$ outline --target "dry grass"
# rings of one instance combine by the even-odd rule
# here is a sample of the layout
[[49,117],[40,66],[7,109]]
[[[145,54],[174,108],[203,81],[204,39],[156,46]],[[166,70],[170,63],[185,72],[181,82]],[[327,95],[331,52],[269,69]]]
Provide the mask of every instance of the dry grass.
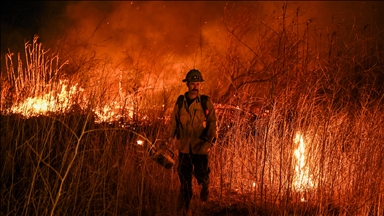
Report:
[[[218,70],[222,83],[228,83],[228,91],[220,92],[209,89],[216,97],[220,138],[210,154],[212,186],[210,201],[202,205],[198,199],[199,188],[195,185],[192,203],[194,215],[382,215],[384,211],[384,92],[382,84],[384,80],[384,62],[380,37],[357,37],[351,42],[341,41],[345,46],[334,47],[336,43],[330,43],[325,48],[309,42],[308,30],[302,37],[294,34],[297,23],[270,31],[262,24],[265,39],[255,38],[255,44],[249,44],[238,37],[236,27],[247,28],[227,21],[227,27],[232,39],[216,65],[209,65],[213,71]],[[2,96],[1,135],[0,208],[3,215],[177,215],[176,204],[179,186],[176,166],[169,170],[164,169],[148,157],[146,146],[136,145],[138,135],[152,142],[166,134],[166,116],[172,103],[167,92],[144,95],[140,103],[145,105],[135,110],[135,114],[148,117],[145,121],[133,117],[134,122],[126,121],[123,128],[120,122],[97,123],[93,108],[109,97],[120,98],[113,95],[105,95],[107,88],[92,90],[85,107],[73,107],[66,112],[28,118],[15,114],[10,114],[6,111],[13,103],[26,97],[44,93],[50,88],[57,87],[57,75],[61,67],[50,67],[56,72],[46,75],[47,70],[30,69],[33,75],[24,73],[22,69],[17,72],[9,65],[7,77],[2,77],[1,88]],[[301,172],[297,171],[299,162],[297,158],[299,143],[296,139],[297,133],[303,137],[305,159]],[[28,51],[39,57],[35,66],[47,64],[41,47],[34,44],[35,48]],[[259,102],[260,85],[268,91],[268,97]],[[145,109],[145,107],[160,107],[165,100],[165,109]],[[268,44],[269,39],[279,40],[279,45]],[[269,50],[257,49],[258,45],[271,46]],[[41,83],[33,89],[30,83]],[[26,95],[20,93],[26,89],[31,93]],[[238,48],[245,45],[248,53]],[[255,113],[254,105],[261,112]],[[218,104],[226,100],[227,105]],[[247,36],[247,31],[239,32]],[[278,56],[272,61],[270,56]],[[49,62],[56,61],[54,56]]]
[[[155,209],[145,207],[154,202],[160,208],[169,208],[169,204],[174,202],[173,197],[168,196],[169,190],[175,190],[175,181],[170,181],[172,171],[164,172],[156,172],[159,168],[157,164],[151,161],[142,146],[136,146],[137,135],[131,131],[142,133],[140,127],[131,129],[95,124],[88,114],[81,115],[75,113],[64,116],[46,117],[39,117],[24,119],[17,115],[7,116],[2,116],[2,155],[4,159],[2,175],[2,208],[8,215],[78,215],[99,214],[130,215],[143,211],[144,215],[152,215]],[[144,131],[151,131],[151,128],[145,128]]]
[[[309,97],[302,97],[298,102],[295,117],[287,117],[287,105],[283,100],[275,104],[269,114],[261,119],[250,122],[242,116],[233,113],[229,116],[235,120],[211,153],[212,179],[211,201],[204,206],[199,206],[197,200],[193,200],[196,213],[203,215],[208,212],[226,215],[242,212],[248,215],[315,215],[378,215],[382,212],[384,185],[383,172],[384,148],[382,144],[384,123],[382,105],[364,106],[350,117],[347,108],[336,112],[319,111],[314,99]],[[136,145],[137,133],[142,134],[150,140],[155,140],[162,125],[139,126],[124,128],[109,124],[95,124],[90,113],[81,114],[72,113],[47,117],[42,116],[25,119],[18,115],[2,116],[1,121],[2,195],[1,210],[8,215],[177,215],[175,210],[178,188],[178,179],[175,167],[171,170],[165,170],[151,160],[143,146]],[[295,134],[299,131],[303,134],[306,145],[306,165],[309,169],[309,175],[315,187],[302,191],[296,190],[294,181],[296,160],[293,154],[298,145],[294,141]],[[199,193],[196,186],[195,193]]]

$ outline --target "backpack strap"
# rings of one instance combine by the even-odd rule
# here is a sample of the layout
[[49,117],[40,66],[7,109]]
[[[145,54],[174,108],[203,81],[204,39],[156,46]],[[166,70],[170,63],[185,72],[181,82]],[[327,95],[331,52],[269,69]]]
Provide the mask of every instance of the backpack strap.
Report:
[[209,96],[205,95],[201,95],[201,104],[204,111],[204,113],[207,119],[209,112],[209,108],[208,110],[207,102],[209,98]]
[[[180,114],[178,115],[176,117],[176,130],[174,132],[174,137],[175,135],[177,139],[180,139],[180,121],[179,123],[180,119]],[[183,104],[184,99],[184,95],[179,95],[179,97],[177,99],[176,103],[178,106],[178,112],[180,113],[180,110]]]
[[179,96],[176,103],[178,104],[178,109],[180,110],[183,104],[184,99],[184,95],[179,95]]
[[[208,117],[209,113],[210,115],[207,103],[209,99],[209,96],[205,95],[201,95],[201,104],[204,111],[204,113],[207,121]],[[201,136],[201,139],[207,141],[208,125],[204,130]],[[214,137],[211,142],[212,144],[216,142],[216,137]]]

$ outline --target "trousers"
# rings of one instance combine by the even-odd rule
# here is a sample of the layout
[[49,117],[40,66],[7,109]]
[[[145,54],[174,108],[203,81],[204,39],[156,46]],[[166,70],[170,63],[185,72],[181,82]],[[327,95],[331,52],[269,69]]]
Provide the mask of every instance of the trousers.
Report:
[[191,198],[193,193],[192,188],[192,178],[194,175],[199,185],[205,184],[209,184],[209,179],[210,169],[208,163],[208,155],[201,155],[189,153],[183,153],[179,152],[178,163],[179,163],[178,168],[178,173],[181,185],[180,184],[179,204],[179,208],[189,209],[190,203]]

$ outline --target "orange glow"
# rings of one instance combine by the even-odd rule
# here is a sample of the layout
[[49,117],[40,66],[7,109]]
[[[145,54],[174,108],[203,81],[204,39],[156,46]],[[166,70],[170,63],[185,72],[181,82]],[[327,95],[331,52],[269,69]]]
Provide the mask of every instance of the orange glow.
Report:
[[[69,87],[67,80],[60,80],[59,89],[60,89],[59,93],[52,89],[52,91],[40,96],[30,97],[27,98],[18,103],[12,105],[8,112],[16,114],[20,114],[27,118],[42,115],[46,115],[50,113],[64,113],[68,112],[72,105],[77,104],[83,109],[89,101],[83,94],[85,89],[79,88],[77,84],[73,86]],[[122,112],[123,103],[114,101],[110,101],[105,103],[106,105],[102,106],[100,105],[96,106],[93,110],[96,116],[96,123],[109,122],[116,121],[123,117]],[[133,114],[132,108],[125,106],[125,112],[128,112],[126,117],[132,118]],[[82,99],[80,104],[75,101],[75,96],[81,96]]]
[[[105,122],[110,122],[117,121],[121,118],[124,117],[121,113],[122,107],[119,103],[115,102],[111,102],[112,105],[106,105],[102,107],[99,106],[97,107],[93,110],[97,116],[99,118],[95,121],[98,123]],[[128,117],[132,118],[133,117],[133,113],[130,109],[128,112]]]
[[42,96],[30,97],[19,103],[15,104],[10,108],[12,113],[20,114],[27,117],[42,115],[46,114],[50,112],[55,112],[62,113],[67,111],[73,103],[71,99],[74,94],[78,91],[82,91],[77,89],[77,85],[72,86],[67,91],[68,85],[66,80],[60,80],[60,84],[61,88],[60,92],[56,95],[54,91],[52,91]]
[[295,174],[293,180],[293,186],[296,191],[300,191],[301,192],[310,189],[314,187],[314,184],[310,176],[309,172],[309,168],[307,164],[305,153],[305,148],[306,148],[305,144],[304,139],[300,132],[297,132],[294,142],[299,145],[295,151],[294,150],[294,155],[296,159],[295,170]]

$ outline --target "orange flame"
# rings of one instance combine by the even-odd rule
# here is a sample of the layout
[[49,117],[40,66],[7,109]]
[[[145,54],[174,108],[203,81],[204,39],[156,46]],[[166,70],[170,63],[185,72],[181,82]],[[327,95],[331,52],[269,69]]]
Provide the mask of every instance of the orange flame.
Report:
[[300,132],[297,132],[296,136],[294,140],[295,143],[299,143],[297,148],[294,152],[294,154],[297,160],[297,162],[295,166],[295,174],[293,180],[293,186],[296,191],[304,191],[310,189],[314,187],[314,184],[309,174],[309,167],[307,166],[305,154],[305,144],[304,139]]
[[[54,90],[45,94],[40,96],[30,97],[27,98],[21,102],[12,105],[9,111],[11,113],[20,114],[28,118],[41,115],[46,115],[49,113],[66,113],[70,109],[72,105],[77,104],[74,98],[74,96],[84,92],[84,89],[78,87],[77,83],[74,86],[68,87],[68,80],[60,80],[59,89],[62,89],[58,93]],[[108,105],[100,106],[96,106],[93,110],[96,116],[96,123],[107,122],[111,122],[119,120],[123,116],[121,111],[123,106],[121,103],[114,101],[105,104]],[[125,110],[128,110],[127,117],[132,118],[133,114],[132,109],[128,108],[125,105]],[[82,102],[87,102],[88,100],[84,95]],[[80,107],[87,106],[84,104],[78,104]]]
[[23,101],[19,103],[13,105],[10,109],[12,113],[20,114],[26,117],[30,117],[35,116],[42,115],[46,114],[50,112],[58,112],[58,113],[67,111],[73,103],[71,99],[74,93],[78,92],[77,85],[71,87],[67,91],[68,85],[66,80],[60,80],[61,91],[57,94],[53,91],[41,96],[33,97],[29,97]]

